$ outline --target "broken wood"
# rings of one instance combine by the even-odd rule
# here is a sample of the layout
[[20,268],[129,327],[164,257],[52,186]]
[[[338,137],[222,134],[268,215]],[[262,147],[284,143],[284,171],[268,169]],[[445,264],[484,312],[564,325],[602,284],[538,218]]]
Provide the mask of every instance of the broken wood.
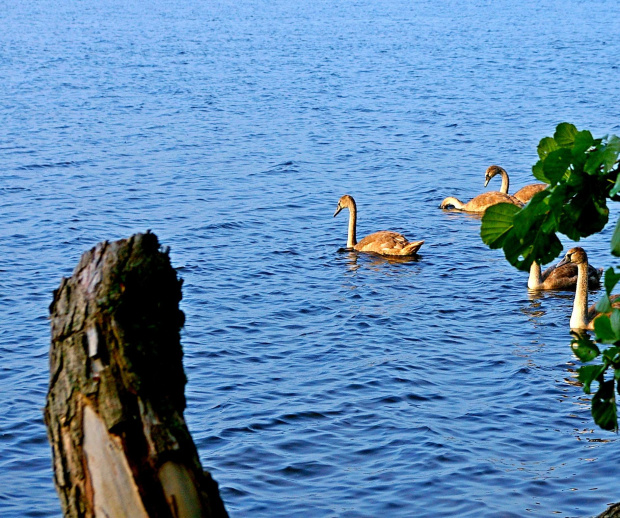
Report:
[[186,378],[183,370],[180,331],[185,319],[179,308],[182,284],[154,234],[147,233],[111,243],[103,242],[83,255],[71,278],[62,280],[50,307],[52,334],[50,358],[50,383],[45,410],[45,420],[52,449],[55,483],[65,517],[228,517],[216,483],[201,466],[197,451],[184,420]]

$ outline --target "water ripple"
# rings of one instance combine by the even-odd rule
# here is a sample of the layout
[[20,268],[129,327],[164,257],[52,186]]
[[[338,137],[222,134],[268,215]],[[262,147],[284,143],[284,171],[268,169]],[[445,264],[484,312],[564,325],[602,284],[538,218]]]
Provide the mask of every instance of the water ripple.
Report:
[[[59,515],[42,412],[48,380],[49,323],[46,310],[62,276],[70,275],[82,252],[99,243],[151,228],[167,247],[184,285],[182,308],[187,317],[183,338],[188,404],[186,416],[204,465],[216,477],[231,516],[522,516],[591,516],[618,498],[613,468],[618,464],[617,438],[594,428],[587,398],[575,376],[578,364],[566,344],[572,294],[527,295],[525,274],[509,267],[500,252],[489,250],[479,239],[480,217],[437,209],[445,195],[468,199],[483,191],[483,172],[491,162],[506,166],[516,187],[528,183],[538,140],[565,119],[600,135],[617,132],[618,81],[611,81],[620,53],[620,7],[612,2],[549,2],[543,5],[506,0],[454,7],[434,0],[330,3],[254,2],[138,3],[101,2],[97,7],[46,1],[5,5],[0,60],[11,72],[1,84],[3,181],[0,187],[0,357],[0,505],[2,517]],[[426,241],[419,257],[404,262],[346,251],[347,216],[332,217],[338,198],[348,192],[358,200],[358,237],[386,228]],[[583,241],[596,264],[607,265],[611,229]]]

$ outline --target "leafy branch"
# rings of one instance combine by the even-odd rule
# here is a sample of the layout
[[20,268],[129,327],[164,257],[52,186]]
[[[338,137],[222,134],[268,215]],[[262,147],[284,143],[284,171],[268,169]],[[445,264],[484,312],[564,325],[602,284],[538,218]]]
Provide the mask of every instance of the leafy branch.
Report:
[[[488,208],[482,219],[481,233],[482,241],[491,248],[502,248],[508,261],[518,269],[528,271],[533,261],[544,264],[556,258],[563,249],[557,234],[563,234],[575,241],[601,231],[608,224],[609,215],[608,200],[620,202],[620,167],[617,159],[620,154],[620,138],[613,136],[595,139],[588,130],[578,131],[573,124],[561,123],[557,127],[553,137],[542,138],[538,146],[539,161],[532,167],[533,175],[549,187],[536,194],[522,210],[512,204],[499,204]],[[590,393],[592,382],[598,382],[598,389],[592,398],[592,414],[596,423],[603,429],[617,431],[618,426],[615,394],[620,392],[620,310],[612,308],[611,292],[620,279],[620,274],[609,268],[605,273],[605,294],[596,307],[603,315],[595,320],[596,343],[614,345],[603,351],[601,364],[581,366],[578,375],[586,393]],[[600,350],[586,333],[575,334],[570,347],[582,362],[589,362],[602,355]],[[611,242],[611,253],[620,257],[620,222],[619,218]],[[612,378],[606,381],[605,374],[613,370]]]

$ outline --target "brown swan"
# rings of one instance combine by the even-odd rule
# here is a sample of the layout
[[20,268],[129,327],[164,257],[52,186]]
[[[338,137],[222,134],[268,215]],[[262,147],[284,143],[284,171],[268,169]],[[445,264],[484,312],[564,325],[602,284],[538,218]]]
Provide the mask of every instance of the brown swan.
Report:
[[[564,264],[560,266],[556,265],[551,266],[541,273],[541,267],[535,260],[531,266],[528,281],[528,289],[533,290],[576,290],[578,275],[578,269],[577,265],[570,263]],[[602,274],[602,269],[598,270],[589,265],[588,268],[588,289],[598,289],[600,286],[600,278]]]
[[370,252],[386,256],[410,256],[415,255],[425,241],[409,242],[402,234],[390,231],[381,231],[368,235],[358,242],[356,240],[356,229],[357,213],[356,204],[353,198],[349,195],[343,195],[339,201],[335,212],[334,217],[344,208],[348,208],[350,213],[348,231],[347,247],[362,252]]
[[[499,192],[507,194],[509,189],[509,178],[507,172],[502,167],[495,165],[490,165],[485,172],[485,188],[492,178],[497,175],[501,175],[502,179],[501,187]],[[525,186],[513,194],[513,196],[523,203],[527,203],[535,194],[543,190],[547,187],[547,184],[541,183],[534,184],[530,184]]]
[[[569,250],[562,261],[558,263],[558,267],[567,264],[576,264],[578,272],[578,277],[570,324],[570,329],[593,329],[593,321],[599,315],[594,304],[588,309],[588,261],[586,252],[581,247],[576,247]],[[620,308],[620,295],[610,296],[613,307]]]
[[447,208],[452,207],[459,210],[482,213],[489,207],[501,203],[510,203],[522,208],[524,204],[513,196],[503,193],[495,191],[492,191],[478,195],[468,202],[464,203],[454,197],[448,197],[443,200],[439,208]]

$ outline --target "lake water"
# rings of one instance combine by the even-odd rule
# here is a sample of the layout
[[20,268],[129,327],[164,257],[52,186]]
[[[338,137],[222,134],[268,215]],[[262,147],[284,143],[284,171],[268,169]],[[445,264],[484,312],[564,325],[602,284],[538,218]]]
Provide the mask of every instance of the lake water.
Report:
[[[186,417],[204,465],[218,482],[231,517],[592,516],[620,498],[618,436],[597,429],[590,416],[590,401],[574,378],[579,364],[568,347],[572,294],[528,295],[525,274],[510,267],[501,253],[481,244],[478,218],[437,209],[445,195],[466,200],[483,191],[484,169],[495,162],[509,171],[514,189],[530,182],[538,141],[565,120],[600,136],[620,133],[620,3],[609,0],[347,1],[58,1],[0,2],[0,161],[0,405],[0,514],[4,517],[60,516],[42,413],[48,380],[49,304],[62,276],[69,276],[82,253],[100,242],[151,229],[171,251],[171,258],[185,282],[182,307],[188,319],[182,336],[188,380]],[[347,211],[332,219],[340,195],[354,195],[359,209],[358,236],[386,228],[426,241],[416,261],[401,263],[345,252]],[[608,230],[583,242],[595,266],[610,266]]]

